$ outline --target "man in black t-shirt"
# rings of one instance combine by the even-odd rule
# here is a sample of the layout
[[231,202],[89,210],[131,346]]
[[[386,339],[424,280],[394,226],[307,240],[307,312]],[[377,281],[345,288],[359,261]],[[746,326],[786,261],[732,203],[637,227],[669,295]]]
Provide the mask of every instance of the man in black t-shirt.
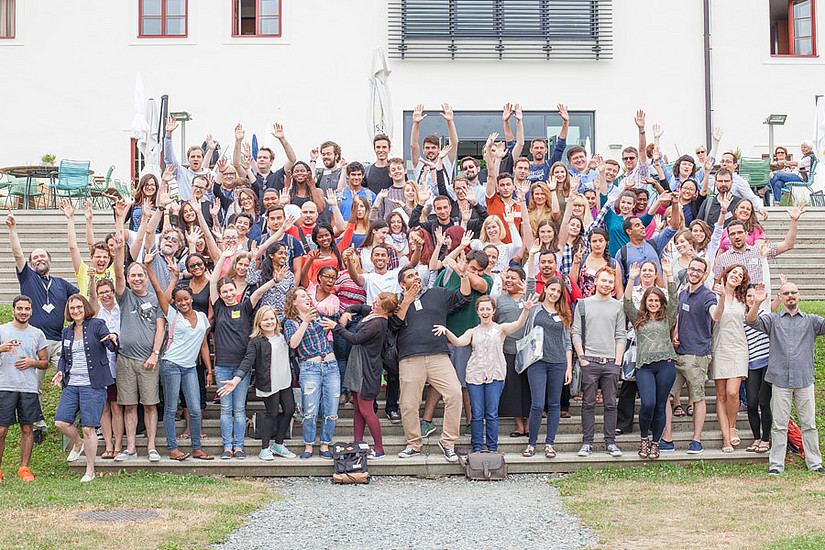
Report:
[[364,177],[364,186],[376,194],[383,189],[389,188],[392,184],[392,180],[389,174],[389,167],[388,160],[391,147],[391,143],[389,137],[383,134],[377,134],[373,141],[376,160],[373,164],[367,165]]

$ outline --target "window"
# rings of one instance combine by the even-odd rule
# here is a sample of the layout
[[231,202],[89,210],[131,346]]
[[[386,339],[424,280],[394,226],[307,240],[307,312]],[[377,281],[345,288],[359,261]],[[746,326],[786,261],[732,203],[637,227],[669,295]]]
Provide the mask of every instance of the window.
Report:
[[187,0],[139,0],[140,12],[140,28],[139,37],[187,37]]
[[770,16],[771,54],[777,56],[816,56],[816,41],[815,0],[770,0]]
[[531,59],[606,59],[612,56],[612,23],[611,0],[390,0],[389,5],[389,39],[391,56],[396,58]]
[[[498,132],[502,141],[503,133],[501,111],[458,111],[454,113],[456,128],[460,137],[458,157],[472,156],[481,160],[483,147],[490,133]],[[525,142],[524,153],[528,150],[532,139],[541,138],[548,140],[548,145],[551,151],[564,122],[556,111],[524,111]],[[585,146],[589,137],[590,144],[595,144],[595,115],[593,111],[571,111],[567,140],[568,147],[575,145]],[[449,141],[446,124],[441,117],[433,113],[420,123],[420,136],[432,134],[439,136],[443,144]],[[404,111],[404,158],[409,161],[410,145],[409,141],[412,124],[412,111]],[[512,116],[510,122],[514,135],[516,130],[516,120]]]
[[15,0],[0,0],[0,38],[15,38],[15,27],[16,23],[15,18]]
[[131,174],[132,189],[136,189],[140,176],[141,171],[145,166],[145,158],[138,146],[138,140],[135,138],[131,138],[130,142]]
[[232,32],[233,36],[281,36],[281,9],[280,0],[233,0],[233,27]]

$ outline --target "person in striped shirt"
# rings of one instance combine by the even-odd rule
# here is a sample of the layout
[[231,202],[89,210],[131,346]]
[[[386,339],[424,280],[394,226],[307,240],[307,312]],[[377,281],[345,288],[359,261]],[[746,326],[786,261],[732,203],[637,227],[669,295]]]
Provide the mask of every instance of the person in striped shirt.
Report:
[[[769,356],[769,339],[768,335],[751,327],[746,324],[745,329],[749,353],[748,376],[746,382],[746,394],[748,419],[754,438],[754,443],[745,450],[749,452],[766,453],[770,448],[770,433],[772,418],[770,402],[772,393],[772,385],[765,380]],[[749,308],[753,306],[756,294],[756,285],[750,285],[746,297],[746,303]],[[772,312],[778,308],[778,300],[772,306]],[[765,315],[764,311],[760,310],[759,315]]]

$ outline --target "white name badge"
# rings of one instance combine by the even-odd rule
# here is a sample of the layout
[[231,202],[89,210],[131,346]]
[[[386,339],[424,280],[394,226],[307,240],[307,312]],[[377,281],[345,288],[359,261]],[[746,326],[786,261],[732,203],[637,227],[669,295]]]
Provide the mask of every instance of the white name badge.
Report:
[[73,341],[71,340],[66,339],[63,343],[64,346],[70,347],[73,345]]
[[42,309],[48,314],[52,312],[55,308],[54,304],[48,303],[47,303],[42,305]]
[[690,308],[689,304],[685,303],[682,306],[682,310],[688,312],[690,311]]
[[420,311],[423,309],[423,305],[421,304],[420,300],[416,300],[414,303],[414,308],[415,306],[416,311]]
[[558,315],[553,315],[553,320],[556,322],[561,322],[560,316]]
[[519,309],[523,309],[523,307],[524,307],[522,302],[519,302],[517,305]]

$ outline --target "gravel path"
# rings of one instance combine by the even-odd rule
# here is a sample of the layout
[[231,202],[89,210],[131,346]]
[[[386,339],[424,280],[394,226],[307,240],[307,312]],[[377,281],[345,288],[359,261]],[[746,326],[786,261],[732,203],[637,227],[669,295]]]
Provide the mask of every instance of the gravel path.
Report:
[[223,549],[306,548],[342,549],[357,548],[468,548],[472,547],[565,549],[593,547],[598,538],[574,516],[564,511],[557,490],[548,484],[551,475],[509,475],[505,482],[470,482],[457,476],[432,480],[403,477],[376,476],[369,485],[336,486],[327,478],[291,478],[273,482],[273,489],[285,497],[252,514],[247,524],[231,535],[227,542],[216,547]]

